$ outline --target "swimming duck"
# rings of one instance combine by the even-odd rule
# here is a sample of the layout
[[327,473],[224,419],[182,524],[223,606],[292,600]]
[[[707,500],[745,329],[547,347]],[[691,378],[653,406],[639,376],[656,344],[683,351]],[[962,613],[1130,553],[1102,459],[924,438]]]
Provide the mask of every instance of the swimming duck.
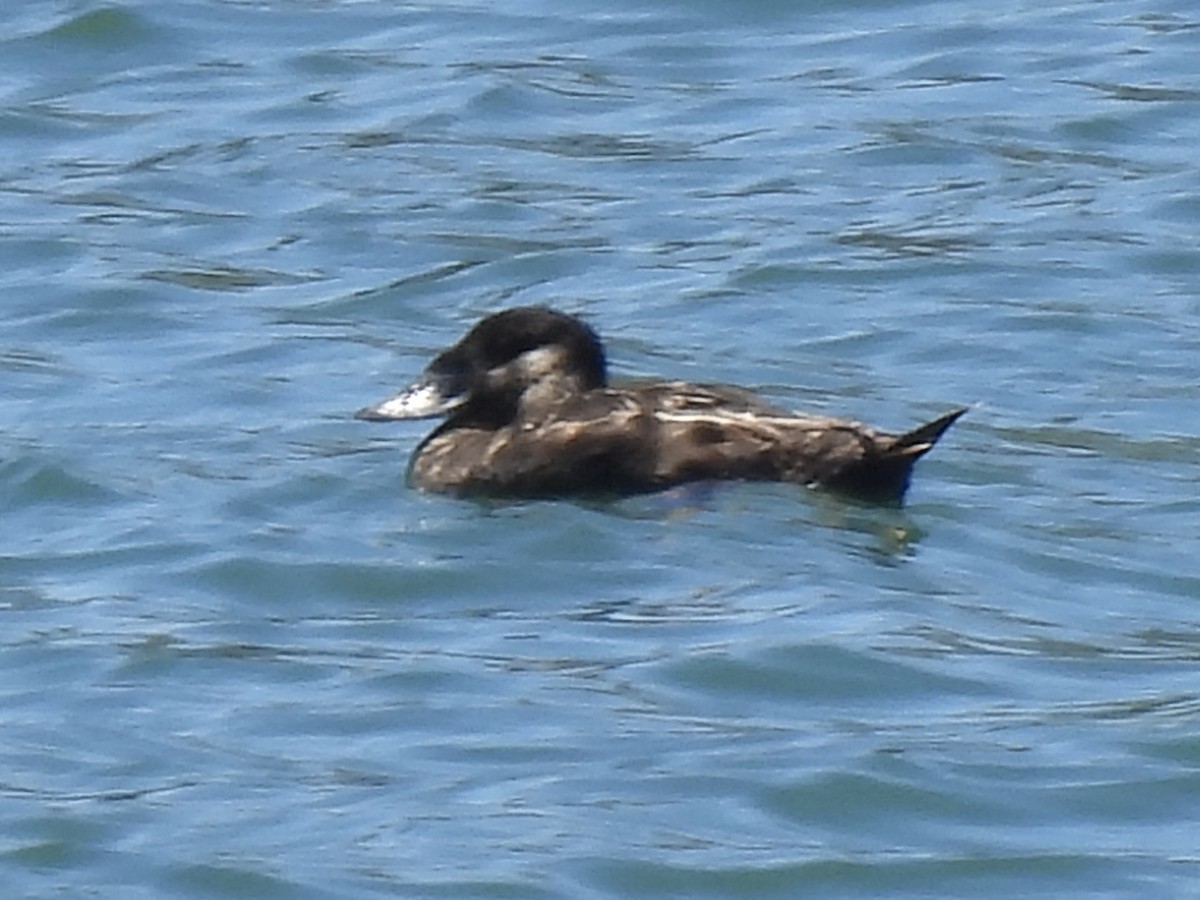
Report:
[[906,491],[914,464],[966,410],[961,407],[897,436],[852,421],[788,412],[769,405],[739,387],[669,381],[634,382],[620,387],[608,385],[605,351],[596,333],[579,318],[545,307],[518,307],[490,315],[474,326],[458,343],[436,356],[413,386],[389,399],[358,411],[357,418],[372,421],[446,416],[446,420],[416,447],[408,469],[409,483],[423,490],[491,496],[526,497],[594,493],[611,495],[655,491],[688,482],[711,480],[774,480],[826,488],[874,501],[899,502]]

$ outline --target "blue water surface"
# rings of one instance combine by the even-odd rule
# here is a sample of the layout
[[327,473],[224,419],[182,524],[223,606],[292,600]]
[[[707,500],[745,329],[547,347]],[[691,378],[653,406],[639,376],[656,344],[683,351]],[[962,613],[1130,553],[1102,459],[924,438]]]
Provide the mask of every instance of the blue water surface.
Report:
[[[1200,166],[1199,12],[1183,0],[892,2],[516,2],[400,4],[378,0],[22,0],[8,4],[0,51],[0,383],[0,884],[10,897],[380,898],[1191,897],[1200,874],[1200,491]],[[864,506],[784,485],[731,485],[602,503],[479,503],[417,493],[404,486],[403,465],[428,423],[366,426],[351,413],[404,383],[483,314],[530,302],[581,313],[605,336],[615,374],[739,382],[780,404],[904,428],[963,403],[972,409],[921,465],[904,509]]]

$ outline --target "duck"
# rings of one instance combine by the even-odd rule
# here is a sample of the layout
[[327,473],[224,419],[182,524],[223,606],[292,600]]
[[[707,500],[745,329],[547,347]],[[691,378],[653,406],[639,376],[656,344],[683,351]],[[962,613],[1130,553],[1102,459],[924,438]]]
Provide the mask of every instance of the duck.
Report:
[[597,333],[581,318],[546,306],[521,306],[485,316],[455,344],[437,355],[410,388],[355,413],[363,421],[445,418],[413,451],[407,471],[408,483],[419,490],[467,496],[525,498],[583,495],[617,496],[662,491],[697,481],[778,481],[831,491],[871,502],[900,503],[908,489],[914,465],[967,410],[959,407],[899,435],[850,420],[788,411],[765,402],[750,391],[735,386],[667,380],[642,380],[610,385],[605,349]]

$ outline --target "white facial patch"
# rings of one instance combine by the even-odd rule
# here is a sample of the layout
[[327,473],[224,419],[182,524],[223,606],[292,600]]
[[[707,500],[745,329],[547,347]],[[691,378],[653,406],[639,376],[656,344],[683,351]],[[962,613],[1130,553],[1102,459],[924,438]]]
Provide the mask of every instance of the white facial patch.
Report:
[[557,375],[563,372],[566,367],[565,350],[557,346],[546,346],[524,352],[512,363],[522,375],[524,381],[532,383],[552,375]]

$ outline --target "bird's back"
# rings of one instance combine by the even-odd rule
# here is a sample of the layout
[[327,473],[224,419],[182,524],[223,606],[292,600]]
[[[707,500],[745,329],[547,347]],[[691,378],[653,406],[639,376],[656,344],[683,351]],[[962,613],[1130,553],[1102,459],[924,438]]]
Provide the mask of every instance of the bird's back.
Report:
[[515,421],[499,429],[456,427],[451,421],[433,433],[415,452],[409,478],[420,487],[457,492],[531,496],[587,492],[617,494],[658,490],[697,480],[771,480],[826,487],[874,500],[899,500],[906,489],[912,465],[963,411],[958,410],[904,436],[891,435],[852,421],[787,412],[763,402],[752,393],[735,387],[670,381],[634,383],[623,387],[547,394],[545,400],[523,406]]

